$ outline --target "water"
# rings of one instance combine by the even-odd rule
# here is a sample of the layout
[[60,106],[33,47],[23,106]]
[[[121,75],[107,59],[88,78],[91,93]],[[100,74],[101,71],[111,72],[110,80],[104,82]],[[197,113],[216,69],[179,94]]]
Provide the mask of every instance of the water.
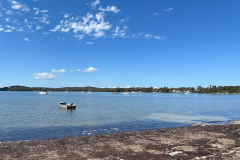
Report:
[[[65,137],[78,136],[96,134],[111,133],[125,131],[129,131],[164,128],[185,126],[199,122],[209,122],[233,120],[239,119],[240,109],[240,95],[224,95],[202,94],[161,94],[143,93],[124,95],[125,94],[99,93],[86,93],[74,92],[67,94],[63,92],[57,92],[45,95],[41,95],[36,92],[0,92],[0,142],[21,140],[44,139],[49,139]],[[57,102],[72,102],[77,105],[75,110],[60,109]]]

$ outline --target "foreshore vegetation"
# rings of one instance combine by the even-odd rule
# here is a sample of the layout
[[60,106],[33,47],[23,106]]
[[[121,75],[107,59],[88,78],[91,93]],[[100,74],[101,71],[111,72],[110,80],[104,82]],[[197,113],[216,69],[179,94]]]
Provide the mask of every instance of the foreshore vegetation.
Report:
[[0,88],[0,91],[43,91],[41,90],[48,91],[59,92],[66,91],[68,88],[68,91],[73,92],[79,92],[83,91],[87,92],[90,87],[93,92],[122,92],[126,91],[131,92],[140,92],[149,93],[153,92],[160,93],[184,93],[188,91],[192,93],[204,93],[223,94],[240,94],[240,86],[222,86],[210,85],[207,87],[197,86],[197,88],[191,87],[184,87],[174,88],[162,87],[158,88],[148,87],[137,87],[123,88],[119,87],[113,88],[101,88],[88,86],[84,87],[66,87],[56,88],[44,87],[42,90],[42,87],[31,87],[16,85],[12,86],[11,86]]

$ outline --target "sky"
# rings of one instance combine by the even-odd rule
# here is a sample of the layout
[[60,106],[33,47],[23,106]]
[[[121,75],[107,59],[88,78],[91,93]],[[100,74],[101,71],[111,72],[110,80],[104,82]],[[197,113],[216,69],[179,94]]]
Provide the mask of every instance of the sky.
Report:
[[172,87],[192,87],[213,85],[222,86],[240,85],[240,0],[127,0],[24,0],[2,0],[0,6],[0,87],[18,85],[33,87],[81,87],[85,86],[104,87]]

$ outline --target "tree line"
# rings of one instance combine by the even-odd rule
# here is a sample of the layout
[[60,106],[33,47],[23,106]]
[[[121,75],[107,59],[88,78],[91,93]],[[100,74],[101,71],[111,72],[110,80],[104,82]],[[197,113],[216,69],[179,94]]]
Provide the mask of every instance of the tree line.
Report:
[[0,91],[40,91],[44,90],[45,91],[62,92],[67,90],[71,92],[79,92],[83,91],[86,92],[90,89],[94,92],[142,92],[147,93],[151,92],[168,93],[175,93],[173,92],[179,93],[183,93],[187,91],[189,91],[193,93],[217,93],[221,94],[232,93],[240,93],[240,86],[223,86],[209,85],[209,87],[205,87],[199,86],[198,85],[196,89],[193,87],[184,87],[174,88],[162,87],[158,88],[148,87],[137,87],[123,88],[119,87],[113,88],[101,88],[88,86],[84,87],[69,87],[53,88],[49,88],[35,87],[31,87],[15,85],[16,86],[12,86],[0,88]]

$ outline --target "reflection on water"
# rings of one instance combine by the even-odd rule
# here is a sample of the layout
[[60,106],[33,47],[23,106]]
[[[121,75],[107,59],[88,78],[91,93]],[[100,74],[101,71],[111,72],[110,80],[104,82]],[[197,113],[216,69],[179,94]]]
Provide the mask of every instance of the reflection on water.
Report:
[[[0,122],[0,141],[32,139],[44,139],[83,135],[107,133],[136,130],[183,126],[198,122],[222,121],[239,119],[240,107],[239,109],[240,95],[219,95],[197,94],[160,94],[142,93],[125,95],[121,94],[101,93],[83,94],[79,92],[68,94],[57,92],[53,94],[44,95],[40,95],[36,92],[0,92]],[[58,102],[72,102],[77,105],[75,110],[59,108]]]

